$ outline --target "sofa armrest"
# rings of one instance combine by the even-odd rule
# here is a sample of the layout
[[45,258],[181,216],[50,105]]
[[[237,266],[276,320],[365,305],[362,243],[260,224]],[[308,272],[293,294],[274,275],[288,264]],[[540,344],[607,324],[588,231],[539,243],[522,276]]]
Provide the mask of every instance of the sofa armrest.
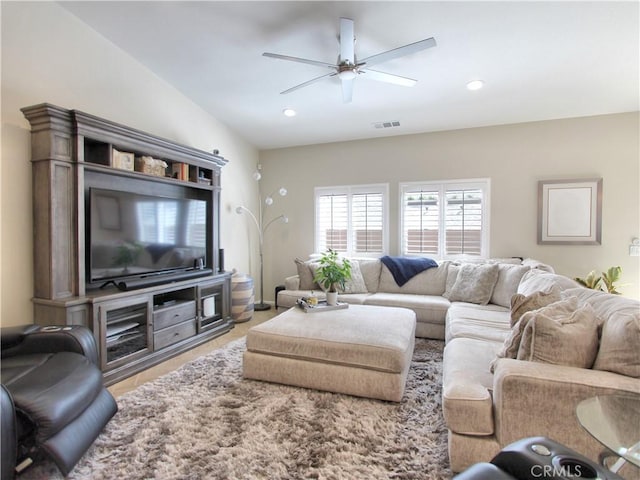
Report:
[[300,284],[300,280],[298,275],[294,275],[286,278],[284,283],[286,291],[287,290],[299,290]]
[[28,325],[23,325],[8,327],[4,327],[0,329],[0,343],[2,351],[3,351],[19,344],[24,340],[25,335],[40,328],[34,324],[26,324]]
[[[31,325],[22,327],[10,327],[1,329],[2,345],[2,358],[28,354],[41,353],[74,352],[86,356],[93,364],[98,365],[98,357],[97,346],[92,332],[87,328],[79,325],[69,326],[44,326]],[[8,343],[4,344],[6,335]],[[19,328],[23,328],[22,333]]]
[[494,377],[493,401],[494,405],[496,438],[502,446],[522,438],[539,435],[546,436],[566,445],[592,458],[604,448],[581,427],[575,412],[577,406],[582,400],[598,395],[605,395],[619,393],[636,394],[640,389],[640,380],[609,372],[510,359],[500,359],[496,366]]
[[4,385],[0,385],[0,456],[1,460],[0,477],[2,480],[14,478],[14,469],[16,465],[17,457],[17,425],[14,402],[9,392]]

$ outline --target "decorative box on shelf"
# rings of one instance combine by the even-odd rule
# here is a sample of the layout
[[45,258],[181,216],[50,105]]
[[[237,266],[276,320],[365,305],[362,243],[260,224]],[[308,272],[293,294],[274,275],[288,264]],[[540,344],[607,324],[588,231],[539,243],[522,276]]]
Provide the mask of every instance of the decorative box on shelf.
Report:
[[135,169],[136,171],[153,175],[158,176],[164,177],[168,166],[168,164],[162,160],[156,159],[148,156],[135,157]]
[[133,171],[134,169],[134,154],[129,152],[121,152],[114,148],[112,150],[111,165],[112,167],[126,170]]
[[315,313],[319,312],[337,310],[349,308],[349,304],[339,302],[335,305],[328,305],[326,301],[322,300],[318,301],[316,305],[308,303],[306,298],[302,298],[298,299],[297,303],[299,307],[307,313]]

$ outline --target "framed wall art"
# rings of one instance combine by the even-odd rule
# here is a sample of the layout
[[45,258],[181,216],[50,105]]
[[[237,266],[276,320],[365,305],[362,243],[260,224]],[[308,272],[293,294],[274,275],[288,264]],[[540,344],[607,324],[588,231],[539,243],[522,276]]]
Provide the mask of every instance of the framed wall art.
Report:
[[602,199],[602,178],[598,179],[578,179],[539,181],[538,186],[538,244],[601,245]]

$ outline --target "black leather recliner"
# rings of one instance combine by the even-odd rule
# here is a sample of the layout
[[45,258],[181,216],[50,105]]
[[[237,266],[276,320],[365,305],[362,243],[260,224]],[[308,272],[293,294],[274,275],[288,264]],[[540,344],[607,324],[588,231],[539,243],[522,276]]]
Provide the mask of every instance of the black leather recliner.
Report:
[[99,367],[96,344],[91,331],[82,326],[46,327],[29,325],[1,328],[1,376],[2,386],[0,390],[1,422],[1,480],[14,478],[17,465],[28,464],[30,459],[36,461],[43,455],[49,456],[65,476],[70,472],[117,410],[117,403],[104,385]]

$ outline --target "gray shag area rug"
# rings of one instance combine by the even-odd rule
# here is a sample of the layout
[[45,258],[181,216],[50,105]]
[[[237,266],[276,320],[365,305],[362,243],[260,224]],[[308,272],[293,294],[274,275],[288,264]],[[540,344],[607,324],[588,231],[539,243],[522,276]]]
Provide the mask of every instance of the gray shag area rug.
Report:
[[[243,337],[119,398],[119,411],[67,478],[72,479],[289,479],[443,479],[452,477],[447,456],[447,431],[442,417],[441,400],[441,371],[443,342],[417,338],[404,398],[399,404],[242,379],[242,355],[246,345]],[[26,470],[18,479],[63,479],[53,463],[44,460]]]

